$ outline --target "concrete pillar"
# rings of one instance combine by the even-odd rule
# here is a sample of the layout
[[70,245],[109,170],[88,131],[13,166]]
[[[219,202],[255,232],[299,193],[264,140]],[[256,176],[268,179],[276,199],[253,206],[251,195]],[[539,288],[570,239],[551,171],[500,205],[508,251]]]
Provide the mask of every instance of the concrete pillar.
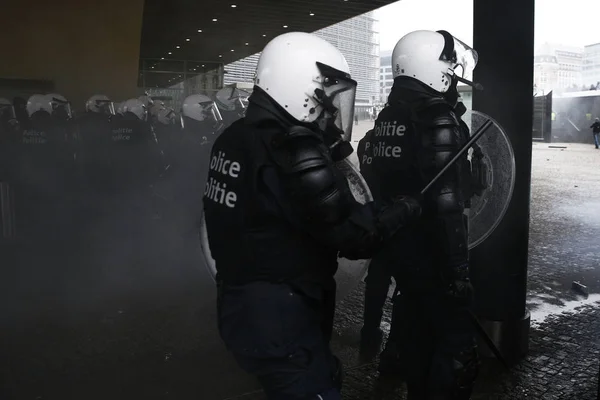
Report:
[[106,0],[95,2],[76,0],[30,0],[26,1],[9,1],[4,4],[0,16],[0,47],[2,51],[0,62],[0,78],[32,79],[53,81],[55,91],[70,99],[75,110],[83,110],[85,100],[95,93],[105,94],[116,100],[122,100],[137,95],[137,83],[144,0]]
[[525,355],[528,347],[529,315],[526,309],[526,293],[528,250],[532,139],[534,28],[534,0],[486,0],[474,2],[474,48],[479,52],[479,62],[474,75],[475,81],[483,85],[484,91],[473,91],[473,109],[492,115],[508,132],[515,153],[517,173],[513,198],[505,217],[495,232],[471,253],[473,281],[476,292],[476,312],[493,339],[510,362],[515,362]]

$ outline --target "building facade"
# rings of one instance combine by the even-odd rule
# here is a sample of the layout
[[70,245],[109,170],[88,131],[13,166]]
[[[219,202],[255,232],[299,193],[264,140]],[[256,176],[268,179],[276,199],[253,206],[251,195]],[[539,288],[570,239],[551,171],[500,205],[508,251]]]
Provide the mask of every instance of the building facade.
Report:
[[584,50],[583,67],[583,83],[584,89],[594,86],[596,90],[600,90],[600,43],[591,45],[585,46]]
[[387,100],[392,88],[394,80],[393,79],[391,61],[392,51],[385,51],[380,53],[380,62],[379,85],[380,89],[379,98],[379,104],[384,105],[387,101]]
[[553,90],[559,88],[559,71],[560,67],[555,55],[538,55],[534,57],[534,94],[540,94],[542,95],[548,93]]
[[[551,90],[555,90],[562,91],[570,89],[580,88],[582,84],[583,59],[584,49],[582,48],[557,44],[545,43],[536,51],[536,56],[541,56],[545,61],[540,63],[539,67],[536,67],[535,72],[540,76],[533,78],[537,81],[542,82],[542,75],[546,75],[546,80],[550,79],[556,69],[557,74],[555,87],[547,87],[546,91]],[[555,57],[556,63],[547,61],[550,57]],[[557,69],[555,64],[559,64]]]
[[[370,12],[314,32],[314,34],[328,41],[341,51],[348,62],[352,78],[356,80],[358,84],[356,96],[355,114],[361,119],[369,119],[373,111],[373,107],[378,101],[380,97],[379,88],[379,33],[377,29],[377,21],[374,16],[374,12]],[[253,55],[229,64],[225,66],[224,84],[253,81],[260,53]]]

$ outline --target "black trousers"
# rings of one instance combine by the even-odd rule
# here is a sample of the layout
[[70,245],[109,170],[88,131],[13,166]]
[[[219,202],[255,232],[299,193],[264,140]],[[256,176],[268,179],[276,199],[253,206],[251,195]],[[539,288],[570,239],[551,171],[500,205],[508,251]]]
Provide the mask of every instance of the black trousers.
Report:
[[475,329],[469,317],[469,309],[455,304],[443,295],[434,293],[402,293],[395,298],[392,328],[390,338],[397,346],[400,358],[403,362],[404,375],[407,383],[410,400],[470,400],[473,385],[477,376],[479,365],[475,337]]
[[228,286],[224,284],[219,288],[218,309],[219,330],[221,337],[241,368],[257,377],[269,399],[278,400],[300,400],[315,399],[319,396],[335,399],[339,397],[339,384],[336,374],[339,367],[338,362],[331,352],[329,346],[332,331],[335,302],[335,291],[313,288],[305,292],[286,284],[276,284],[264,282],[256,282],[238,286]]
[[391,284],[392,277],[389,271],[389,260],[374,258],[371,262],[366,280],[364,310],[364,319],[363,330],[371,332],[376,331],[380,326],[383,314],[383,308],[388,297],[389,288]]

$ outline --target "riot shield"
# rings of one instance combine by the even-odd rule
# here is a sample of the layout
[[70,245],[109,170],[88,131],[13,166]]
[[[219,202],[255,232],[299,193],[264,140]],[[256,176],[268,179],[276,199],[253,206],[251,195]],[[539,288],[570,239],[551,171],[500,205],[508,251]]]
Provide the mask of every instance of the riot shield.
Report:
[[470,207],[465,211],[469,218],[469,248],[473,249],[492,234],[504,216],[512,198],[516,171],[514,153],[508,136],[503,128],[491,117],[478,111],[468,111],[462,118],[469,128],[472,135],[488,121],[492,123],[467,153],[471,163],[474,180],[473,184],[476,194],[471,198]]
[[[340,257],[338,271],[335,277],[338,285],[337,292],[337,300],[339,301],[354,289],[366,272],[369,264],[369,260],[348,260]],[[363,204],[372,200],[372,196],[368,187],[364,179],[353,164],[348,159],[344,159],[335,165],[345,174],[353,195],[357,201]],[[200,237],[202,251],[204,255],[204,260],[211,276],[215,279],[216,275],[216,269],[215,262],[211,254],[205,220],[203,213],[201,220]]]

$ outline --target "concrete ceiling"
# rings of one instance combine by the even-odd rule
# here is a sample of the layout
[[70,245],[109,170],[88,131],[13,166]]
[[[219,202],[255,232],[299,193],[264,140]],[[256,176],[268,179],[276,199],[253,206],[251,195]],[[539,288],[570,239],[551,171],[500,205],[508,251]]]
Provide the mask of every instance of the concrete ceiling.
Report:
[[396,0],[145,0],[141,50],[141,57],[146,58],[208,61],[229,63],[261,51],[269,40],[280,34],[291,31],[299,31],[312,32],[394,2]]

